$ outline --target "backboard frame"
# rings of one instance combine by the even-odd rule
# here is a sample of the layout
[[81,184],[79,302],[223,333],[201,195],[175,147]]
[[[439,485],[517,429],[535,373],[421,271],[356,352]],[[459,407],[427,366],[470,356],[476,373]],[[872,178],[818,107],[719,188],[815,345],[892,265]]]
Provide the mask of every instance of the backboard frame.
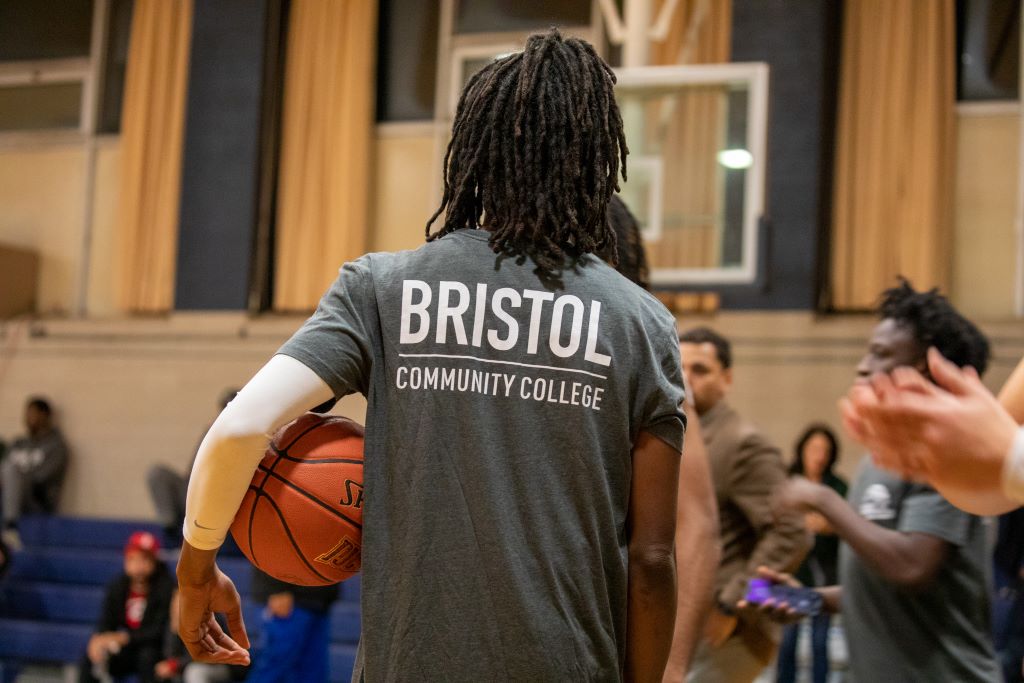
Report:
[[616,91],[620,93],[641,91],[656,87],[744,83],[747,87],[747,113],[746,148],[753,156],[752,165],[748,168],[744,186],[743,233],[742,257],[739,267],[689,268],[651,268],[650,280],[655,289],[669,289],[694,285],[750,285],[757,281],[759,223],[765,209],[766,179],[767,135],[769,104],[769,65],[763,62],[670,66],[651,66],[614,69],[617,77]]

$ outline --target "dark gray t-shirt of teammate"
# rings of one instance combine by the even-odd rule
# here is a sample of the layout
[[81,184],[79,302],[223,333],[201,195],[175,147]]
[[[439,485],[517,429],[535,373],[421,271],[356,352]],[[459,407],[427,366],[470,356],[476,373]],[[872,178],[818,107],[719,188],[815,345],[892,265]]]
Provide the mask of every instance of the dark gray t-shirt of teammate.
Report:
[[683,393],[674,319],[658,301],[595,257],[586,256],[563,272],[557,287],[544,283],[531,261],[494,255],[483,231],[462,230],[410,252],[371,254],[345,266],[311,318],[280,350],[316,371],[339,397],[356,391],[366,395],[365,496],[362,559],[362,639],[355,677],[371,681],[615,681],[621,679],[625,642],[627,587],[627,518],[632,444],[645,430],[681,451],[685,419],[679,408]]
[[940,538],[951,545],[947,557],[932,583],[918,592],[889,583],[865,565],[845,542],[840,549],[840,582],[842,586],[842,617],[849,649],[850,683],[904,683],[912,681],[945,681],[961,683],[990,683],[1002,680],[991,640],[988,562],[990,558],[982,518],[958,510],[929,486],[909,483],[878,469],[866,457],[847,499],[861,516],[883,527],[909,533],[918,532]]

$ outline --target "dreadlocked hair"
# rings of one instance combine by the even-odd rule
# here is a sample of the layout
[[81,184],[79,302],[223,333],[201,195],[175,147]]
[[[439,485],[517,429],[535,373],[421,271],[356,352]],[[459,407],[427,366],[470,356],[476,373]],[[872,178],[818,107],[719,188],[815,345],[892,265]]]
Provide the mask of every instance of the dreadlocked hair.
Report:
[[[483,228],[491,232],[489,243],[496,253],[531,257],[541,271],[552,273],[561,270],[567,258],[601,251],[617,258],[615,238],[607,222],[606,209],[610,196],[617,190],[620,165],[624,179],[627,150],[620,114],[614,96],[615,74],[587,42],[573,38],[564,39],[556,29],[529,37],[523,51],[492,62],[472,77],[460,96],[444,163],[444,193],[439,207],[424,229],[429,242],[462,228]],[[432,224],[446,210],[442,227],[431,233]]]
[[619,255],[615,260],[607,252],[598,252],[601,257],[616,268],[619,273],[644,289],[649,289],[648,269],[639,222],[618,194],[614,194],[608,204],[608,221],[615,238],[615,247]]
[[933,346],[947,359],[959,367],[971,366],[981,375],[986,371],[990,355],[990,347],[988,339],[975,325],[960,314],[936,288],[923,292],[915,291],[907,279],[901,278],[899,286],[887,290],[883,293],[879,313],[882,319],[890,318],[902,325],[909,326],[923,350]]

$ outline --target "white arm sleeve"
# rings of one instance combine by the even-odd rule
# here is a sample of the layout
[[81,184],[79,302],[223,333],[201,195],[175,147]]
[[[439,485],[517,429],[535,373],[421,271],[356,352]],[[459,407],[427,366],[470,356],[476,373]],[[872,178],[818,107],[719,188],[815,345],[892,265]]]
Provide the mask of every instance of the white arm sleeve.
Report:
[[282,426],[334,397],[332,390],[315,372],[296,359],[283,355],[275,355],[245,386],[218,417],[201,443],[189,484],[183,533],[185,540],[195,548],[205,550],[216,549],[222,544],[272,435]]
[[1020,503],[1024,503],[1024,427],[1020,427],[1017,432],[1010,452],[1005,462],[1002,477],[1003,493],[1010,499]]

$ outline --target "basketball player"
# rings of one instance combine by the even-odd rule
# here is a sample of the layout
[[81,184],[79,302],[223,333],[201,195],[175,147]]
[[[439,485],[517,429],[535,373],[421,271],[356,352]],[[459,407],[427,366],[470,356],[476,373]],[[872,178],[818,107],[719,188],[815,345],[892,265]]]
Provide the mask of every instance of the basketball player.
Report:
[[935,383],[929,382],[915,369],[907,368],[873,378],[870,385],[855,387],[841,405],[845,423],[851,434],[871,450],[876,461],[881,466],[930,483],[951,502],[966,511],[983,515],[1001,514],[1024,504],[1024,426],[1024,360],[1020,363],[996,400],[969,368],[962,370],[931,348],[928,358],[928,373]]
[[[779,507],[823,515],[841,539],[839,585],[819,589],[829,613],[841,610],[849,651],[849,680],[853,683],[903,683],[907,681],[948,681],[985,683],[1001,680],[991,637],[988,580],[990,556],[982,519],[956,509],[929,486],[898,478],[880,469],[866,457],[845,501],[830,488],[799,479],[790,480],[779,493]],[[860,380],[901,367],[925,368],[927,350],[932,344],[955,363],[982,373],[988,363],[989,345],[982,333],[935,291],[915,292],[906,281],[885,293],[881,309],[881,321],[872,333],[867,353],[857,369]],[[789,578],[769,574],[777,580]]]
[[[707,455],[699,420],[688,421],[680,472],[676,533],[677,593],[677,609],[675,634],[664,678],[664,683],[680,683],[686,679],[693,653],[713,603],[715,574],[721,556],[718,515]],[[619,195],[614,195],[609,203],[609,222],[616,236],[618,259],[614,266],[619,272],[643,288],[648,290],[648,268],[639,224]],[[697,414],[692,391],[686,390],[686,411],[688,416]]]
[[[267,444],[267,434],[313,407],[357,391],[367,397],[362,582],[362,639],[354,680],[521,680],[660,681],[671,643],[676,600],[674,545],[677,482],[685,419],[679,408],[684,394],[672,317],[659,302],[593,255],[612,243],[605,212],[627,152],[610,69],[587,43],[551,32],[529,38],[524,51],[494,61],[472,77],[461,96],[445,161],[444,199],[428,226],[427,245],[410,252],[368,255],[346,265],[309,320],[254,377],[215,422],[201,447],[189,489],[181,560],[181,634],[191,652],[204,661],[245,662],[247,641],[233,584],[216,567],[215,556]],[[227,612],[231,638],[215,625],[211,612]],[[444,211],[443,225],[433,233],[429,228]]]

